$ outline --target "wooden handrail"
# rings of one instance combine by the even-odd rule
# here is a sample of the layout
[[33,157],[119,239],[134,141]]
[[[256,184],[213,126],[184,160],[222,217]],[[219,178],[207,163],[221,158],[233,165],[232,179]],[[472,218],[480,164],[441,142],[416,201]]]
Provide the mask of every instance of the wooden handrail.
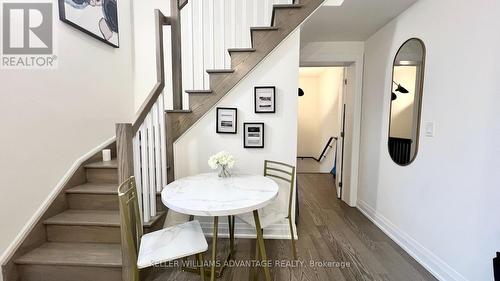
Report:
[[145,101],[140,108],[136,117],[132,125],[134,135],[139,129],[141,125],[144,121],[149,112],[161,93],[163,92],[165,81],[164,72],[165,74],[164,65],[163,30],[163,26],[169,23],[171,21],[162,14],[160,10],[156,9],[155,12],[155,19],[156,41],[156,62],[157,82]]
[[182,65],[181,56],[180,11],[188,2],[188,0],[179,0],[175,1],[171,1],[171,16],[169,17],[164,16],[160,10],[155,10],[156,47],[156,65],[157,81],[152,90],[138,111],[138,113],[132,125],[133,132],[135,135],[161,93],[163,92],[165,85],[164,53],[163,38],[163,26],[171,26],[172,58],[172,77],[173,103],[174,109],[182,109]]

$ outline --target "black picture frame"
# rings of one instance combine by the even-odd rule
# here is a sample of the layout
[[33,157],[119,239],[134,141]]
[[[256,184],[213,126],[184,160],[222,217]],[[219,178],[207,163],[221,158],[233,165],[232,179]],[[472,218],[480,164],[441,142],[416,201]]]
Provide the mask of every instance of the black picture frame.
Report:
[[[257,113],[276,113],[276,87],[274,86],[257,86],[255,87],[254,88],[254,112]],[[265,90],[272,90],[271,101],[271,110],[263,110],[259,103],[258,91],[261,90]]]
[[65,4],[65,0],[58,0],[59,18],[61,21],[82,32],[114,48],[119,48],[120,43],[120,39],[118,25],[118,8],[116,5],[116,22],[114,23],[116,26],[116,32],[118,37],[117,40],[118,44],[115,44],[103,38],[79,25],[78,24],[67,19],[66,15]]
[[[216,110],[216,133],[223,134],[237,134],[238,121],[237,114],[237,108],[221,107],[217,107]],[[219,117],[221,112],[225,110],[228,111],[234,111],[234,120],[233,124],[234,130],[232,131],[225,131],[221,130],[219,125],[219,121],[223,122]]]
[[[265,140],[265,124],[263,123],[248,122],[243,124],[243,144],[244,148],[264,148]],[[251,127],[255,128],[260,127],[260,138],[261,140],[259,145],[250,145],[249,146],[247,137],[249,132],[246,129],[250,127],[251,129]]]

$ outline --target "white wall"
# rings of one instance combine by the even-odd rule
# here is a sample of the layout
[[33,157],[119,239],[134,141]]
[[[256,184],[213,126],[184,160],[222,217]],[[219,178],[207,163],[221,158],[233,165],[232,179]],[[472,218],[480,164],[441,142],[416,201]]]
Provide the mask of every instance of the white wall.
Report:
[[[295,31],[286,39],[245,78],[222,99],[217,106],[238,108],[238,131],[236,135],[215,133],[216,109],[212,109],[193,126],[176,142],[174,147],[175,161],[175,174],[177,178],[194,174],[211,171],[207,163],[209,157],[222,150],[226,150],[235,156],[237,160],[234,171],[247,173],[262,174],[264,161],[266,159],[279,161],[295,165],[296,161],[297,137],[297,100],[299,57],[299,32]],[[254,114],[254,86],[267,86],[276,86],[276,114]],[[265,149],[243,149],[243,122],[265,122]],[[284,220],[281,224],[286,232],[286,224]],[[241,234],[242,229],[237,229],[236,233]],[[283,208],[287,207],[287,202],[283,202]],[[285,231],[280,235],[286,235]]]
[[[134,109],[138,110],[157,82],[156,63],[156,37],[155,16],[154,12],[157,8],[166,16],[170,15],[170,0],[151,0],[145,1],[131,0],[133,3],[133,16],[134,48],[133,52],[134,72]],[[164,27],[164,42],[165,71],[166,83],[165,88],[170,97],[169,101],[171,101],[171,66],[170,27]]]
[[59,21],[57,17],[57,2],[54,2],[54,19],[58,50],[58,68],[53,70],[0,70],[0,120],[2,127],[0,151],[0,170],[2,182],[0,186],[0,253],[5,254],[5,250],[13,241],[76,160],[114,135],[115,122],[130,122],[133,115],[133,97],[132,93],[130,4],[128,0],[119,2],[120,49],[115,49]]
[[346,126],[345,131],[346,135],[344,152],[346,156],[344,159],[344,168],[342,200],[351,206],[356,206],[357,203],[358,169],[360,131],[362,86],[364,57],[364,42],[313,42],[301,47],[300,56],[300,66],[346,66],[346,77],[348,80],[347,90],[344,98],[346,105]]
[[[421,0],[366,41],[365,60],[362,130],[358,206],[411,254],[442,280],[493,280],[492,261],[495,251],[500,250],[500,177],[500,148],[497,143],[500,136],[498,78],[500,74],[499,36],[495,36],[500,28],[500,2],[485,0],[471,2],[447,0],[438,1]],[[437,131],[434,138],[426,137],[421,131],[419,151],[415,161],[408,167],[397,166],[390,158],[387,148],[392,59],[402,43],[412,37],[421,38],[426,45],[427,55],[422,105],[422,126],[426,122],[435,122]]]
[[[340,124],[338,117],[339,111],[339,98],[342,94],[343,82],[343,67],[314,67],[312,68],[301,68],[300,73],[299,86],[304,90],[305,95],[299,98],[298,127],[298,146],[297,150],[299,156],[308,156],[319,157],[329,138],[339,136]],[[325,158],[319,163],[312,159],[298,159],[297,168],[298,172],[321,173],[329,173],[334,165],[334,150],[330,149],[327,153]],[[336,145],[333,141],[331,145]]]

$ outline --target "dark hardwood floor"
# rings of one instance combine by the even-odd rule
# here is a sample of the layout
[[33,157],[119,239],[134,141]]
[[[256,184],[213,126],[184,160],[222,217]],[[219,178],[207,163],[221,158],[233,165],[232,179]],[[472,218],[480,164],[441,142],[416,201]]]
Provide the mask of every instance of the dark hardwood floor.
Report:
[[[368,280],[391,280],[398,281],[437,280],[355,208],[351,208],[341,201],[336,199],[334,181],[330,174],[299,174],[298,179],[300,207],[300,216],[298,222],[298,230],[299,238],[297,245],[299,260],[303,261],[303,265],[294,267],[271,267],[271,273],[273,280],[280,281],[287,280],[291,281]],[[162,281],[181,281],[200,280],[199,276],[192,273],[184,272],[176,268],[161,268],[156,270],[147,280]],[[265,240],[269,260],[289,260],[292,255],[289,240]],[[255,239],[236,239],[236,260],[247,260],[253,257]],[[217,280],[230,281],[250,280],[250,267],[233,267],[226,269],[223,277]],[[219,253],[228,251],[228,239],[219,239]],[[261,273],[258,280],[264,280]],[[321,262],[332,262],[325,265]]]

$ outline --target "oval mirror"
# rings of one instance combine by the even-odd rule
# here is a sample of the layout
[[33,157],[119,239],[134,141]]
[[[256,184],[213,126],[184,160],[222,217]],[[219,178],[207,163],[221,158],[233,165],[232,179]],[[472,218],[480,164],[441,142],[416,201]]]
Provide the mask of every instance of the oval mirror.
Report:
[[393,64],[393,72],[390,113],[389,136],[388,145],[389,149],[389,153],[394,162],[400,165],[408,165],[414,160],[417,154],[418,148],[421,106],[424,75],[425,59],[425,45],[420,39],[412,38],[407,41],[401,46],[396,55]]

